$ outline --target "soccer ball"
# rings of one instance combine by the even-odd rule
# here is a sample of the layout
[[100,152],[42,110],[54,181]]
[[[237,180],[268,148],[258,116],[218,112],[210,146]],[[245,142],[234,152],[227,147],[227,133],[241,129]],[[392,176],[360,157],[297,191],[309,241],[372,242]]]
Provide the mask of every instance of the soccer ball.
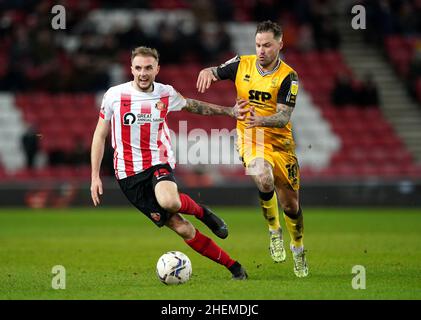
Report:
[[190,259],[183,253],[178,251],[171,251],[162,255],[158,260],[156,268],[156,272],[158,277],[160,281],[167,285],[176,284],[181,284],[186,282],[190,279],[192,272],[192,267]]

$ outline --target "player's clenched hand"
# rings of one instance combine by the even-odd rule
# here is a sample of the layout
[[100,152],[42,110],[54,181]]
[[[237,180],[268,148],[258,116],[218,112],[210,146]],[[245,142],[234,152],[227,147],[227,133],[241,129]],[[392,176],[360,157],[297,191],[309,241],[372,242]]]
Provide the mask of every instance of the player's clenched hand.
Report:
[[246,119],[245,124],[247,125],[246,128],[247,129],[260,126],[262,125],[262,117],[258,116],[255,115],[255,112],[254,107],[251,107],[250,110],[250,116]]
[[93,178],[91,182],[91,197],[95,206],[99,205],[100,203],[100,195],[104,194],[103,193],[103,191],[102,182],[100,178]]
[[232,109],[232,116],[238,120],[245,120],[246,116],[246,113],[250,111],[250,109],[248,108],[246,108],[246,106],[249,102],[249,101],[242,99],[237,99],[236,103]]
[[213,73],[211,69],[212,68],[206,68],[202,70],[201,70],[198,77],[196,86],[197,88],[200,93],[204,93],[210,87],[211,83],[216,81],[218,80]]

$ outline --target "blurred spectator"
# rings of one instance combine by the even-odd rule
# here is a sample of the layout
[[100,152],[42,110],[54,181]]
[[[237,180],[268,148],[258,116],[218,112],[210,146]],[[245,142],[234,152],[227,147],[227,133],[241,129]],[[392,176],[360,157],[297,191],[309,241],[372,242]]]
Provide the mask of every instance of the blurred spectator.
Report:
[[26,167],[30,169],[34,168],[35,159],[39,151],[39,143],[37,133],[35,128],[33,125],[29,125],[22,137],[22,146],[25,154],[26,162]]
[[[297,0],[292,3],[270,0],[255,0],[240,2],[217,0],[188,0],[180,1],[181,8],[190,10],[196,19],[185,23],[174,23],[166,19],[153,31],[144,30],[136,13],[129,10],[131,8],[150,8],[156,6],[152,1],[144,0],[137,1],[133,0],[123,2],[90,0],[61,2],[66,8],[66,30],[52,30],[51,25],[51,8],[52,4],[50,0],[15,1],[0,2],[0,7],[5,10],[0,12],[0,61],[5,60],[9,62],[0,68],[0,90],[43,90],[51,92],[94,92],[110,86],[128,72],[118,66],[122,64],[122,56],[127,57],[127,51],[141,44],[157,48],[161,54],[161,64],[177,64],[192,62],[200,62],[206,64],[225,59],[231,51],[231,38],[220,23],[238,19],[242,21],[271,19],[275,21],[282,20],[286,25],[284,39],[291,49],[296,47],[303,52],[314,48],[325,49],[337,48],[339,44],[339,37],[331,21],[333,0]],[[100,29],[91,17],[92,9],[121,8],[126,9],[127,19],[117,23],[106,31]],[[404,18],[409,14],[408,7],[402,7],[401,13]],[[208,22],[219,23],[216,27],[207,28]],[[202,26],[195,30],[197,24]]]
[[384,36],[393,33],[394,26],[394,20],[392,10],[387,0],[365,0],[361,3],[366,9],[367,27],[364,33],[363,33],[367,42],[381,43]]
[[254,5],[252,9],[252,14],[254,21],[258,22],[267,20],[278,21],[281,12],[280,7],[279,1],[275,0],[257,0]]
[[296,46],[297,44],[297,49],[302,52],[306,52],[309,51],[314,50],[315,46],[315,44],[313,34],[313,30],[309,24],[303,24],[300,28],[299,30],[298,37],[296,37],[297,41]]
[[[405,77],[408,82],[409,90],[415,99],[417,96],[416,82],[419,75],[419,63],[415,54],[409,65],[407,63],[407,54],[409,54],[413,47],[411,43],[411,39],[418,39],[421,32],[421,19],[418,18],[421,16],[421,1],[417,0],[407,0],[403,1],[393,0],[362,0],[361,3],[365,6],[367,15],[367,29],[362,33],[369,44],[376,44],[385,49],[395,67],[400,75]],[[385,44],[390,44],[389,39],[401,40],[405,44],[398,48],[399,50],[390,51]]]
[[398,16],[399,32],[408,35],[412,35],[420,32],[420,16],[419,16],[421,8],[421,3],[419,4],[418,13],[413,4],[409,1],[402,1],[402,3]]
[[221,60],[223,60],[223,55],[231,51],[231,40],[229,36],[225,30],[221,25],[216,24],[212,24],[207,26],[206,28],[201,28],[199,34],[199,54],[201,63],[205,65],[211,64]]
[[[6,52],[8,63],[4,65],[4,71],[3,78],[2,80],[0,74],[0,89],[16,91],[25,89],[26,86],[25,71],[30,64],[32,59],[31,54],[31,42],[28,29],[23,26],[18,26],[17,28],[10,32],[11,37],[15,40],[10,42],[9,53]],[[5,33],[3,38],[0,34],[0,39],[7,39]]]
[[214,7],[216,18],[218,22],[230,22],[234,20],[234,15],[235,9],[232,1],[220,0],[213,0]]
[[177,26],[173,26],[166,22],[162,22],[158,28],[158,36],[154,40],[156,48],[160,54],[160,64],[171,64],[180,63],[183,51],[180,49],[184,46],[181,45],[182,40]]
[[332,19],[326,18],[321,21],[319,28],[315,28],[315,39],[316,45],[318,50],[327,50],[331,49],[335,50],[339,48],[340,42],[340,37],[338,32],[336,28],[333,23]]
[[150,39],[144,32],[141,25],[137,19],[133,19],[131,25],[129,29],[117,32],[116,36],[118,39],[120,48],[130,50],[140,45],[141,44],[147,46],[153,46]]
[[110,138],[109,137],[106,141],[105,145],[103,158],[102,162],[101,167],[103,171],[104,175],[112,176],[115,174],[114,167],[114,152],[112,147],[111,144]]
[[373,79],[373,76],[370,74],[366,74],[359,90],[358,91],[358,102],[360,106],[378,106],[379,104],[379,98],[377,86]]
[[124,8],[143,9],[149,9],[152,1],[148,0],[126,0],[122,1],[108,0],[101,0],[101,6],[107,8]]
[[77,54],[82,54],[90,56],[95,56],[99,51],[101,37],[96,36],[95,33],[91,32],[84,32],[79,36],[80,42],[80,44],[77,50]]
[[366,7],[367,19],[367,28],[364,33],[367,41],[382,44],[384,37],[393,34],[400,34],[409,36],[421,33],[421,20],[419,19],[421,12],[421,6],[419,0],[398,1],[396,0],[364,0],[360,2]]
[[117,55],[119,48],[116,37],[112,34],[107,34],[109,35],[105,35],[102,39],[102,43],[99,46],[98,51],[96,55],[96,57],[100,57],[104,59],[110,60],[114,60],[114,59]]
[[215,8],[212,0],[189,0],[188,2],[191,10],[194,16],[196,17],[197,21],[201,21],[201,23],[212,22],[216,20],[215,15]]
[[350,77],[346,74],[340,74],[336,78],[333,90],[331,94],[332,103],[336,106],[342,106],[350,104],[356,104],[356,93],[352,85]]
[[68,156],[68,163],[77,166],[81,166],[86,165],[90,163],[90,153],[89,149],[85,146],[84,140],[82,138],[78,138],[76,141],[74,149]]
[[51,167],[55,167],[66,163],[66,155],[64,151],[59,149],[60,148],[55,148],[57,149],[51,150],[48,153],[48,163]]

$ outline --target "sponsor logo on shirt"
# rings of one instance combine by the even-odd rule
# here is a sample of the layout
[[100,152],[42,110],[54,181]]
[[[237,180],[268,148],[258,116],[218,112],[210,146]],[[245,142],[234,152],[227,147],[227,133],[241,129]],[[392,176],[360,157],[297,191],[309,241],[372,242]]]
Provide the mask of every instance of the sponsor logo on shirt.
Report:
[[290,91],[292,95],[297,95],[298,91],[298,82],[296,81],[292,81],[291,84]]
[[136,119],[136,118],[135,114],[131,113],[132,112],[128,112],[124,114],[123,119],[123,124],[126,125],[133,125],[135,123]]
[[165,121],[165,118],[158,117],[156,118],[152,117],[152,114],[148,114],[138,113],[136,116],[133,112],[129,112],[124,114],[123,119],[123,124],[128,126],[135,125],[140,125],[146,123],[152,123],[161,122]]

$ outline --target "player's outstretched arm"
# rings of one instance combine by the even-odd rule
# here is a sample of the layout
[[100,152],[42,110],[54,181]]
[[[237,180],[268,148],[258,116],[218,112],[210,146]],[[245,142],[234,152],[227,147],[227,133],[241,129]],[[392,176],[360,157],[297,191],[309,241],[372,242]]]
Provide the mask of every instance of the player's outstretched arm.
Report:
[[217,71],[217,67],[210,67],[201,70],[198,76],[196,87],[200,93],[204,93],[209,88],[212,83],[217,81],[221,79],[218,78]]
[[100,178],[100,169],[103,156],[104,152],[105,141],[108,135],[110,128],[110,121],[107,121],[101,118],[100,117],[93,136],[93,139],[91,149],[91,197],[94,204],[96,207],[100,202],[100,197],[103,193],[103,189],[102,182]]
[[226,107],[205,102],[193,99],[186,99],[187,103],[183,110],[198,114],[205,115],[225,115],[236,118],[238,120],[244,120],[246,113],[250,110],[245,106],[248,104],[248,100],[238,99],[233,107]]
[[263,127],[275,127],[282,128],[286,126],[290,120],[294,107],[288,106],[287,105],[278,103],[277,106],[277,113],[271,116],[256,116],[255,113],[254,108],[251,108],[250,115],[247,119],[245,123],[248,126],[245,128],[250,128],[262,126]]

